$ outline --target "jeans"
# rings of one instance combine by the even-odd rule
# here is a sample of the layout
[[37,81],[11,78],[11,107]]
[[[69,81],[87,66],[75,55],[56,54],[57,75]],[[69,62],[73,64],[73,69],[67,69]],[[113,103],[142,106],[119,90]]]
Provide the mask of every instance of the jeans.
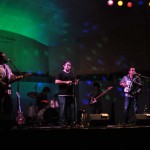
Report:
[[58,96],[59,104],[59,120],[60,124],[65,124],[70,125],[74,123],[75,121],[75,100],[73,96]]
[[127,124],[129,123],[129,119],[130,109],[132,105],[133,107],[133,113],[136,114],[137,112],[137,101],[138,101],[137,97],[125,97],[124,102],[124,123]]

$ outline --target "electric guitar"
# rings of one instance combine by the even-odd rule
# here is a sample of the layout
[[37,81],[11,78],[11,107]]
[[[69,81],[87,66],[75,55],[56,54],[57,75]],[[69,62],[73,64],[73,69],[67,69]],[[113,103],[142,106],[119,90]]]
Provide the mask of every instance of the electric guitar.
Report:
[[31,73],[27,73],[22,75],[16,76],[16,78],[9,81],[8,84],[10,84],[19,80],[23,79],[27,77],[32,76],[32,74]]
[[25,118],[21,109],[20,99],[20,95],[17,91],[16,93],[18,100],[18,114],[16,118],[16,121],[19,126],[23,125],[24,123],[25,125]]
[[109,87],[103,92],[96,97],[91,99],[90,101],[90,105],[91,105],[97,102],[99,98],[103,96],[105,94],[114,87],[112,86]]
[[16,76],[15,75],[14,79],[10,79],[10,81],[8,81],[7,77],[1,78],[0,79],[0,86],[1,90],[6,91],[8,89],[8,85],[13,83],[14,82],[18,81],[25,78],[29,76],[33,76],[32,75],[31,73],[27,73],[22,75]]

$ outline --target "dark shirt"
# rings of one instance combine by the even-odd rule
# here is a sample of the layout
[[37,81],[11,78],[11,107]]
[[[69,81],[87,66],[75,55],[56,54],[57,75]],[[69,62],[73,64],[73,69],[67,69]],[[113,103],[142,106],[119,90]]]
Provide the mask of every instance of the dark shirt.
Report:
[[38,93],[36,97],[37,99],[37,105],[39,108],[38,107],[39,110],[46,107],[47,106],[49,101],[48,102],[48,97],[46,93],[42,92],[40,93]]
[[[59,84],[58,95],[73,95],[73,84],[71,85],[63,84]],[[75,79],[73,75],[71,74],[73,73],[67,73],[63,71],[59,72],[56,76],[56,80],[69,81],[69,80],[74,81]]]

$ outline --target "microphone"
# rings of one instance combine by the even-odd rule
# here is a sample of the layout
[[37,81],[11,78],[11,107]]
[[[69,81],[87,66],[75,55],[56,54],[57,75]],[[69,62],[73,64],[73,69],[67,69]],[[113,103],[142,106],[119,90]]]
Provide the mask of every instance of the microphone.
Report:
[[7,61],[11,63],[13,61],[11,59],[7,59]]
[[135,75],[140,76],[142,75],[138,73],[134,73],[136,74]]

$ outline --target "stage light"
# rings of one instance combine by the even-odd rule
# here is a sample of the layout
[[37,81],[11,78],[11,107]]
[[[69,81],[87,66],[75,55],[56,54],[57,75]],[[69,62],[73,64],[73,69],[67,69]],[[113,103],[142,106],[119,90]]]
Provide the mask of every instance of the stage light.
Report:
[[143,5],[145,3],[141,0],[139,0],[138,3],[138,5]]
[[127,1],[127,7],[131,8],[133,5],[133,3],[129,1],[128,3]]
[[117,6],[115,5],[119,6],[117,7],[124,6],[128,8],[130,8],[138,6],[146,6],[150,7],[150,0],[146,0],[148,1],[146,2],[143,0],[107,0],[107,5],[110,6]]
[[107,4],[109,5],[107,6],[111,6],[115,3],[114,2],[113,0],[108,0]]
[[123,5],[123,1],[121,0],[118,1],[118,6],[122,6]]

